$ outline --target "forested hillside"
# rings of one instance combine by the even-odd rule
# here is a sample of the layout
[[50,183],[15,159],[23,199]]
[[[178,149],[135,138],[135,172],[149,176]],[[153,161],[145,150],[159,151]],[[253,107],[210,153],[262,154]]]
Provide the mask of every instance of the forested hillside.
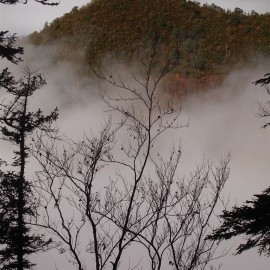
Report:
[[247,60],[254,56],[270,54],[270,13],[260,14],[253,12],[246,14],[239,7],[232,11],[223,9],[215,5],[201,5],[197,2],[182,0],[95,0],[79,9],[76,7],[70,12],[50,23],[46,23],[42,32],[35,32],[30,35],[31,42],[37,45],[42,44],[50,44],[60,40],[63,46],[56,59],[70,59],[77,60],[78,56],[75,52],[79,50],[84,53],[81,61],[87,64],[100,62],[104,57],[113,56],[122,61],[129,61],[148,51],[150,42],[153,38],[157,38],[162,45],[161,55],[167,52],[180,59],[180,65],[176,72],[182,76],[203,80],[226,74],[234,65]]

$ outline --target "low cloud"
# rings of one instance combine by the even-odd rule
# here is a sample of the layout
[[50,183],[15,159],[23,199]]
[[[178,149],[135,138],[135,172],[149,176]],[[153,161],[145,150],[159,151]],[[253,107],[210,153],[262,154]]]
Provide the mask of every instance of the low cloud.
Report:
[[[182,120],[190,119],[190,127],[180,129],[166,137],[166,143],[172,143],[181,139],[183,150],[181,173],[186,174],[194,169],[197,163],[201,162],[204,158],[215,161],[230,152],[232,156],[231,165],[231,176],[225,188],[225,196],[229,194],[233,203],[236,199],[240,203],[250,198],[255,193],[259,193],[269,185],[270,171],[269,167],[270,153],[270,145],[269,141],[270,129],[261,129],[263,120],[256,117],[258,101],[264,102],[270,99],[262,87],[253,85],[254,81],[270,71],[268,59],[254,59],[249,65],[233,70],[224,80],[221,86],[204,92],[191,94],[183,101]],[[60,111],[59,127],[69,136],[74,138],[83,136],[84,131],[88,132],[91,128],[96,131],[107,116],[104,112],[105,108],[98,93],[98,86],[97,81],[82,74],[79,67],[67,62],[56,62],[50,57],[52,48],[46,47],[35,48],[29,45],[25,47],[25,53],[23,66],[27,65],[33,70],[38,69],[46,77],[48,85],[37,94],[34,99],[34,107],[40,107],[48,111],[52,110],[57,106]],[[243,255],[241,261],[237,258],[224,259],[224,269],[254,269],[249,266],[256,263],[256,270],[263,270],[266,266],[262,260],[252,253],[250,257]],[[125,75],[134,72],[115,64],[111,68],[116,74],[124,71]],[[12,66],[13,71],[19,76],[22,66]],[[40,263],[39,270],[47,269],[48,265]],[[2,154],[9,151],[8,147],[1,148]],[[129,77],[129,85],[133,78]],[[161,143],[160,151],[164,150]]]

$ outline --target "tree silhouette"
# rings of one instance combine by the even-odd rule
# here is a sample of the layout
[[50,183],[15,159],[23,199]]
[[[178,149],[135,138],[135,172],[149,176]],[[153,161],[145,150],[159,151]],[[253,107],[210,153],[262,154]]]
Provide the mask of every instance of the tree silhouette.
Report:
[[[236,236],[244,235],[248,238],[244,244],[240,244],[237,248],[237,255],[252,248],[258,247],[258,251],[260,255],[263,254],[270,256],[270,186],[260,194],[256,194],[254,199],[246,201],[244,205],[239,207],[233,207],[233,209],[229,211],[225,210],[221,216],[222,220],[222,224],[219,228],[215,230],[213,234],[208,237],[208,239],[217,240],[226,240]],[[268,86],[270,82],[270,73],[266,73],[264,78],[259,79],[254,83],[265,87],[269,95],[270,93]],[[270,117],[269,101],[264,105],[260,104],[258,116],[263,117]],[[263,129],[270,125],[267,121],[263,126]]]
[[[44,116],[41,110],[34,112],[29,112],[29,100],[37,89],[42,87],[46,82],[38,73],[25,69],[23,77],[17,82],[13,75],[9,72],[8,68],[4,68],[0,74],[0,88],[5,89],[8,95],[8,97],[0,102],[0,125],[1,139],[6,140],[17,147],[12,166],[14,170],[9,169],[0,171],[0,216],[1,220],[0,227],[0,261],[1,269],[6,270],[17,270],[30,269],[33,264],[29,261],[27,257],[32,254],[49,247],[51,240],[46,241],[39,235],[32,234],[28,224],[32,218],[36,215],[34,197],[31,191],[31,184],[25,177],[26,162],[28,157],[27,139],[38,129],[49,131],[51,122],[57,118],[57,110],[53,111],[50,115]],[[8,31],[0,31],[0,57],[17,65],[22,60],[20,56],[23,52],[23,47],[15,47],[16,35],[10,35]],[[20,3],[27,4],[27,0],[23,1],[17,0],[1,0],[0,3],[10,5]],[[44,5],[58,5],[58,3],[46,0],[35,0]],[[0,160],[1,169],[6,163]]]
[[[27,4],[28,2],[28,0],[0,0],[0,3],[10,5],[19,4],[17,3]],[[34,0],[34,1],[39,3],[43,5],[55,6],[59,5],[59,2],[48,0]]]
[[35,91],[41,88],[46,83],[39,73],[31,72],[26,68],[23,78],[17,81],[9,74],[10,79],[10,83],[4,86],[8,95],[0,104],[0,127],[1,139],[6,140],[16,147],[14,159],[12,166],[14,170],[5,172],[1,171],[0,180],[0,215],[1,219],[0,228],[0,263],[3,270],[13,269],[16,270],[30,269],[32,265],[27,258],[28,255],[45,249],[50,243],[50,241],[43,241],[42,236],[31,234],[29,225],[27,225],[35,215],[35,209],[34,196],[31,192],[31,185],[25,176],[26,165],[29,152],[27,141],[34,132],[39,129],[49,132],[51,124],[57,118],[58,113],[56,108],[49,116],[44,116],[41,110],[34,112],[29,111],[29,102]]
[[214,231],[214,233],[208,239],[216,240],[229,239],[236,236],[243,235],[247,236],[248,238],[244,244],[240,244],[237,248],[237,254],[239,254],[254,247],[258,247],[259,251],[259,255],[264,253],[268,256],[270,256],[270,188],[268,188],[261,193],[263,194],[256,194],[254,199],[250,201],[246,201],[245,205],[239,207],[235,207],[230,211],[224,211],[221,217],[223,220],[221,227]]
[[255,85],[260,84],[262,86],[268,86],[266,85],[270,84],[270,73],[266,73],[264,77],[265,78],[257,79],[259,80],[255,81]]
[[[23,53],[23,48],[19,46],[20,47],[15,47],[16,39],[16,34],[10,34],[9,31],[2,31],[4,30],[0,31],[0,56],[2,59],[6,59],[11,62],[16,64],[22,60],[18,55],[24,54]],[[7,68],[1,70],[0,77],[0,86],[6,85],[7,86],[10,82],[12,85],[12,77]],[[12,5],[20,3],[27,4],[29,0],[0,0],[0,4]],[[48,0],[34,0],[37,2],[43,5],[47,5],[54,6],[59,4],[60,3]]]
[[[16,41],[16,35],[14,35],[10,36],[8,31],[0,31],[0,57],[9,61],[15,64],[23,60],[18,55],[24,54],[23,53],[23,48],[21,47],[15,47],[14,45]],[[9,73],[8,68],[4,68],[0,73],[0,87],[8,88],[13,86],[15,83],[14,79],[10,72]]]
[[126,74],[122,76],[116,72],[94,66],[92,70],[99,79],[114,90],[102,94],[102,98],[107,107],[107,111],[119,117],[114,123],[110,117],[105,123],[98,134],[86,136],[78,142],[53,140],[47,141],[41,132],[39,139],[35,140],[31,153],[35,156],[42,168],[37,174],[36,191],[40,195],[39,206],[40,215],[35,225],[45,229],[62,244],[59,248],[60,253],[65,253],[76,269],[81,270],[90,269],[101,270],[109,268],[114,270],[121,269],[140,269],[140,260],[134,261],[135,266],[126,266],[130,254],[138,249],[143,252],[143,269],[159,270],[166,265],[178,270],[183,269],[195,270],[207,268],[216,257],[215,252],[218,244],[204,239],[212,230],[212,222],[215,217],[215,209],[220,199],[220,194],[229,175],[228,158],[223,159],[216,166],[206,161],[196,167],[196,171],[186,178],[178,177],[180,157],[182,153],[181,146],[177,144],[173,145],[167,156],[162,154],[159,148],[160,138],[169,131],[185,126],[179,122],[181,107],[179,103],[165,102],[160,89],[167,74],[177,66],[179,59],[175,59],[174,55],[162,55],[164,59],[159,63],[162,46],[154,39],[148,56],[143,59],[140,74]]
[[14,63],[18,63],[22,59],[16,55],[18,54],[22,54],[23,52],[23,48],[21,47],[14,47],[14,44],[16,40],[16,35],[8,36],[9,31],[0,31],[0,56],[1,58],[5,58],[9,61]]

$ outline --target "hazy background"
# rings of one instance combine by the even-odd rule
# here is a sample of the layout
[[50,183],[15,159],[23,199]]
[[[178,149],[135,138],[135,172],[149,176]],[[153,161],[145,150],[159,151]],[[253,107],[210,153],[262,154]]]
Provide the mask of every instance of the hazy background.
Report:
[[[253,82],[270,71],[269,59],[251,59],[250,64],[241,69],[231,71],[221,86],[205,93],[195,94],[184,100],[182,117],[184,121],[190,117],[190,128],[180,129],[178,133],[170,137],[170,141],[181,139],[183,148],[182,169],[182,174],[186,174],[190,170],[205,157],[211,160],[216,160],[228,152],[232,154],[231,169],[231,176],[225,188],[225,195],[230,195],[232,205],[236,201],[240,204],[255,193],[259,193],[269,185],[270,173],[270,129],[260,129],[264,122],[256,117],[258,101],[265,101],[270,98],[260,86],[254,86]],[[35,49],[31,47],[25,47],[25,61],[21,66],[13,67],[19,75],[22,67],[27,64],[34,68],[39,68],[47,79],[48,84],[35,99],[35,105],[51,110],[57,105],[60,110],[59,126],[70,136],[81,136],[85,130],[98,127],[104,116],[100,101],[96,91],[96,84],[88,78],[77,77],[76,67],[63,63],[52,66],[49,55],[50,47]],[[46,21],[50,22],[55,18],[60,16],[69,11],[75,6],[80,6],[88,2],[84,0],[62,0],[59,7],[44,7],[30,0],[28,5],[0,6],[1,29],[24,35],[36,30],[41,30]],[[224,270],[232,270],[236,269],[247,270],[269,270],[269,258],[259,256],[255,250],[247,252],[242,255],[234,256],[230,255],[235,249],[222,260]],[[270,0],[206,1],[201,0],[200,3],[214,3],[224,8],[232,9],[239,7],[246,11],[256,10],[258,12],[265,12],[270,11]],[[54,258],[43,254],[36,269],[43,270],[54,269]],[[0,142],[1,155],[10,151],[9,147]],[[74,268],[64,267],[59,263],[59,269],[69,270]],[[57,255],[58,260],[65,259]],[[95,116],[101,115],[100,119]],[[226,246],[230,244],[225,242]]]
[[[183,101],[183,109],[181,117],[183,122],[190,118],[190,127],[181,129],[166,136],[167,139],[160,143],[160,153],[166,152],[168,146],[181,140],[183,154],[180,164],[180,177],[187,175],[205,158],[215,162],[230,151],[232,157],[230,165],[231,173],[223,194],[230,197],[230,206],[236,202],[240,205],[247,199],[269,186],[270,172],[270,129],[261,129],[264,121],[256,116],[258,108],[258,101],[264,102],[270,98],[266,93],[265,89],[253,84],[255,80],[263,76],[270,68],[269,59],[253,59],[247,66],[231,71],[220,87],[201,93],[191,95]],[[91,129],[96,131],[107,116],[99,97],[95,80],[84,77],[78,77],[76,67],[64,62],[51,66],[50,48],[35,48],[31,46],[25,46],[25,61],[22,65],[28,65],[34,69],[39,68],[46,78],[48,85],[41,90],[34,100],[34,106],[44,108],[48,111],[57,106],[61,112],[58,123],[62,131],[73,138],[78,138]],[[237,256],[233,256],[238,241],[234,239],[229,242],[222,242],[225,247],[235,244],[230,253],[217,263],[223,263],[223,270],[241,269],[246,270],[267,270],[269,265],[269,258],[258,256],[256,249]],[[72,265],[68,266],[64,256],[50,254],[40,254],[37,259],[38,265],[36,269],[43,270],[54,269],[54,264],[58,263],[59,269],[72,270]],[[12,65],[19,75],[21,67]],[[124,69],[113,65],[112,69],[117,73],[117,68]]]

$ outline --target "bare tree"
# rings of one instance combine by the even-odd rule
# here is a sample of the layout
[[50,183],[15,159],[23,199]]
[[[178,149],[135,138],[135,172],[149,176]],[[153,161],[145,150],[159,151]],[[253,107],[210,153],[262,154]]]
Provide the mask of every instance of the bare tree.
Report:
[[208,233],[212,231],[211,226],[215,208],[220,197],[221,191],[228,177],[228,157],[220,161],[219,165],[214,168],[207,162],[203,162],[187,180],[176,180],[175,173],[178,163],[179,154],[173,152],[168,162],[166,162],[161,158],[156,165],[156,172],[158,181],[155,183],[151,180],[147,183],[147,187],[144,192],[155,213],[150,227],[139,237],[139,241],[143,244],[148,251],[151,262],[151,269],[161,269],[166,266],[163,260],[174,269],[206,269],[212,260],[216,258],[215,252],[218,244],[205,240]]
[[[173,146],[167,157],[159,153],[160,138],[170,130],[180,128],[188,124],[179,124],[180,109],[170,102],[163,103],[160,93],[161,80],[179,63],[175,58],[166,56],[163,60],[157,58],[157,43],[154,41],[149,58],[143,60],[143,73],[139,76],[131,75],[132,84],[105,69],[91,67],[94,74],[103,81],[116,88],[116,94],[107,95],[105,90],[101,95],[107,107],[107,111],[113,115],[104,125],[99,134],[86,137],[79,142],[51,140],[46,141],[41,133],[35,142],[32,152],[42,167],[39,173],[36,188],[40,195],[41,219],[37,218],[36,225],[47,229],[60,239],[64,246],[59,246],[60,252],[68,251],[77,269],[89,269],[90,262],[94,260],[95,270],[108,269],[139,269],[142,263],[150,262],[149,268],[155,270],[170,266],[174,269],[205,269],[214,257],[214,252],[218,244],[205,240],[206,235],[212,230],[211,220],[215,215],[214,211],[220,198],[221,191],[229,175],[228,156],[215,167],[208,162],[203,162],[189,179],[181,179],[177,176],[181,154],[181,146]],[[145,249],[143,261],[130,262],[129,266],[121,266],[128,262],[128,253],[137,248]],[[116,114],[121,120],[115,123],[113,119]],[[88,257],[83,251],[89,252]]]

